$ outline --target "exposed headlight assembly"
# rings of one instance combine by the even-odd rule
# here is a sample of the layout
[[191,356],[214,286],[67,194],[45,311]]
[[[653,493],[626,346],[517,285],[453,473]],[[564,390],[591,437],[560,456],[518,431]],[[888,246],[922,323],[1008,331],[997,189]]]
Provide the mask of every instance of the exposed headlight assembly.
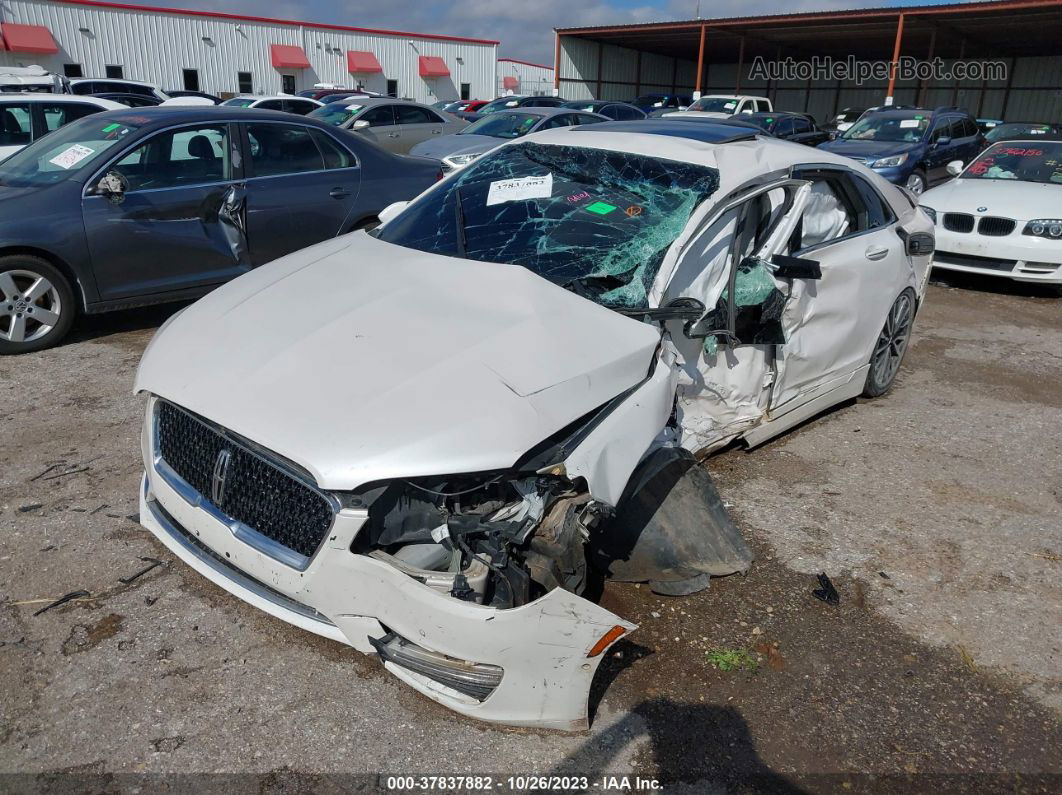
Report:
[[937,212],[934,208],[923,205],[921,205],[921,209],[926,213],[935,225],[937,222]]
[[1029,221],[1023,230],[1023,234],[1032,236],[1043,237],[1051,239],[1062,239],[1062,219],[1037,219]]
[[871,168],[879,168],[896,167],[902,165],[908,158],[908,153],[903,153],[905,154],[896,155],[879,159],[869,164]]
[[469,164],[480,156],[480,153],[474,153],[472,154],[461,154],[444,157],[443,162],[454,168],[459,168]]

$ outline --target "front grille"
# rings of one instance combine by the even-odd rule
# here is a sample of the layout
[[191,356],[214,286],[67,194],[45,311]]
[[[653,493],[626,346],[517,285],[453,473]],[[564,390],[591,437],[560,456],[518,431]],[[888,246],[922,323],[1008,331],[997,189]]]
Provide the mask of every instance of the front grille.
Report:
[[934,255],[934,262],[1007,272],[1012,271],[1017,263],[1013,260],[1006,260],[974,255],[963,255],[937,250]]
[[959,213],[945,213],[943,220],[944,228],[950,231],[962,233],[968,233],[973,231],[974,225],[974,219],[972,215]]
[[978,225],[978,231],[981,235],[990,236],[1005,236],[1012,233],[1016,225],[1014,220],[1007,218],[986,216],[981,218]]
[[[161,400],[158,409],[157,453],[168,466],[206,501],[227,516],[263,536],[308,558],[313,555],[331,527],[335,510],[325,496],[253,451],[249,444],[212,426],[186,411]],[[213,500],[215,468],[222,450],[229,450],[230,458],[219,501]]]

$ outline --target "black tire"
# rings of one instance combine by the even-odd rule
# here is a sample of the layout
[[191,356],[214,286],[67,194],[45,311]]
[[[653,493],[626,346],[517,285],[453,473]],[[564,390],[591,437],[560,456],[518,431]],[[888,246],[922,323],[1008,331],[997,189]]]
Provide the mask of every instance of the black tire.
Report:
[[917,306],[916,296],[912,288],[907,288],[899,295],[890,308],[884,327],[876,339],[871,353],[868,371],[863,393],[864,397],[871,398],[883,395],[893,386],[908,345]]
[[[911,173],[905,182],[905,186],[915,195],[919,195],[929,188],[926,173],[921,169],[917,169]],[[917,180],[921,183],[921,188],[915,189],[912,185],[912,180]]]
[[68,280],[54,265],[36,256],[16,254],[0,257],[0,355],[14,355],[38,351],[54,346],[69,332],[77,313],[74,293]]

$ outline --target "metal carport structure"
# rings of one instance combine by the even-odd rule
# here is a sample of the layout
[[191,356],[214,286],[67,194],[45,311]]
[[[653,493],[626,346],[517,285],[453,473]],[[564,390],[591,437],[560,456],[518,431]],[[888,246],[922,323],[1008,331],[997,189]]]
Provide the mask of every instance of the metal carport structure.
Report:
[[[897,104],[962,105],[978,116],[1057,120],[1062,117],[1062,60],[1058,43],[1062,35],[1062,0],[991,0],[982,2],[679,21],[605,27],[556,29],[555,86],[563,96],[626,99],[642,93],[748,93],[769,95],[778,109],[807,111],[823,119],[845,106],[882,104],[889,95]],[[840,79],[771,80],[749,75],[757,57],[765,62],[785,60],[811,61],[814,57],[893,62],[904,57],[941,62],[949,71],[956,61],[1003,61],[1006,74],[996,79],[887,79],[862,82]]]

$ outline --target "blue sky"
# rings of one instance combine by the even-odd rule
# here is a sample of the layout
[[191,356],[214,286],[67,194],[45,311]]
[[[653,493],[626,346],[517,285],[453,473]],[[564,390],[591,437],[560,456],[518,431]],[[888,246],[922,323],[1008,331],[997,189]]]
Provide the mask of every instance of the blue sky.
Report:
[[[695,18],[698,0],[455,0],[451,2],[381,2],[377,0],[144,0],[146,4],[203,10],[212,10],[289,19],[465,36],[500,40],[499,55],[548,64],[553,60],[553,28],[634,23]],[[874,7],[937,4],[930,0],[793,0],[783,3],[773,0],[700,0],[701,17],[717,17]]]

